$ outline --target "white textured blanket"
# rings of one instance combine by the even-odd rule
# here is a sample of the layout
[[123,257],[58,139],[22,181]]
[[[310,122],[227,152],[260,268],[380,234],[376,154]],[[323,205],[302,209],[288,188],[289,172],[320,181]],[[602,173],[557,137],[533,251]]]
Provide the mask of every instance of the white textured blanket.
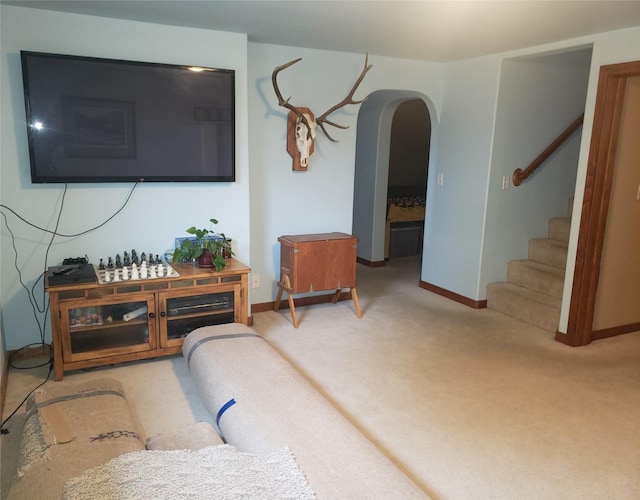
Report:
[[129,499],[134,500],[187,499],[265,499],[315,499],[314,494],[289,449],[285,447],[274,452],[258,454],[243,453],[230,445],[217,445],[194,451],[183,450],[173,451],[142,451],[128,453],[114,459],[101,466],[90,469],[67,482],[64,489],[64,500],[107,499],[114,500]]

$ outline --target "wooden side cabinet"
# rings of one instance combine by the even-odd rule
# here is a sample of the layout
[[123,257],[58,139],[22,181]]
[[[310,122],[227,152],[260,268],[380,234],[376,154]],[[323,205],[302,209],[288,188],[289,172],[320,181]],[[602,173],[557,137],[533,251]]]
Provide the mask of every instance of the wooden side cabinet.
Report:
[[343,289],[350,289],[357,318],[362,317],[356,291],[356,269],[357,237],[348,234],[335,232],[299,235],[287,235],[277,238],[281,245],[280,279],[278,283],[278,292],[274,308],[275,312],[279,309],[283,291],[287,292],[289,305],[291,311],[293,324],[297,329],[298,325],[295,313],[294,294],[328,290],[336,290],[331,302],[336,303]]
[[46,287],[50,302],[55,379],[62,380],[65,371],[180,353],[184,337],[193,330],[202,326],[235,322],[248,324],[248,276],[250,269],[234,259],[229,259],[227,267],[221,272],[188,264],[172,264],[180,276],[131,281],[112,282],[108,284],[92,283],[50,286],[47,280]]

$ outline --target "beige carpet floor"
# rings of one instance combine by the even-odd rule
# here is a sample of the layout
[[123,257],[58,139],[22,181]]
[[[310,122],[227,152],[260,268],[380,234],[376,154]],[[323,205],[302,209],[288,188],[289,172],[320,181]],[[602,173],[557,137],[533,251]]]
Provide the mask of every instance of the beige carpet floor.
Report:
[[[640,332],[595,342],[583,348],[570,348],[554,341],[553,334],[489,310],[474,310],[418,288],[419,263],[414,257],[391,260],[385,268],[358,267],[358,292],[364,317],[358,320],[349,301],[298,308],[299,329],[293,328],[288,310],[254,314],[254,327],[375,443],[435,499],[640,499]],[[200,420],[213,421],[199,401],[181,356],[69,373],[60,384],[108,375],[122,381],[149,436]],[[46,376],[46,367],[33,370],[10,370],[5,416]],[[2,436],[2,499],[13,472],[21,422],[20,413],[9,422],[10,434]]]

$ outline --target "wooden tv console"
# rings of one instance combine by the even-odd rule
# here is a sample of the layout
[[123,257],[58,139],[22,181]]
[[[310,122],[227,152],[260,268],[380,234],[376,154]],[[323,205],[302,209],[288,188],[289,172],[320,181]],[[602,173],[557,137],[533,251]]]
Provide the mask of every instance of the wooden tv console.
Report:
[[112,282],[106,284],[94,283],[50,285],[48,278],[45,285],[49,296],[51,316],[55,379],[62,380],[65,371],[176,354],[180,353],[184,337],[195,328],[216,324],[236,322],[248,324],[248,280],[249,268],[232,258],[222,272],[216,272],[214,268],[201,268],[194,264],[171,264],[179,276],[139,280]]

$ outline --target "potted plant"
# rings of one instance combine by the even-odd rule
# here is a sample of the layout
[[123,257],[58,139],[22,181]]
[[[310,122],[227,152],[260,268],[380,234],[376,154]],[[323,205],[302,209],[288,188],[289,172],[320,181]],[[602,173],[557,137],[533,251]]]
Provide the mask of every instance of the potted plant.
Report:
[[[223,233],[219,234],[210,229],[199,229],[193,226],[185,230],[188,234],[193,235],[196,239],[185,239],[178,248],[175,249],[173,256],[173,262],[179,262],[197,260],[200,267],[207,267],[214,266],[218,272],[222,270],[228,265],[225,257],[229,258],[233,253],[230,246],[230,242]],[[217,219],[211,218],[210,221],[213,225],[218,224]]]

